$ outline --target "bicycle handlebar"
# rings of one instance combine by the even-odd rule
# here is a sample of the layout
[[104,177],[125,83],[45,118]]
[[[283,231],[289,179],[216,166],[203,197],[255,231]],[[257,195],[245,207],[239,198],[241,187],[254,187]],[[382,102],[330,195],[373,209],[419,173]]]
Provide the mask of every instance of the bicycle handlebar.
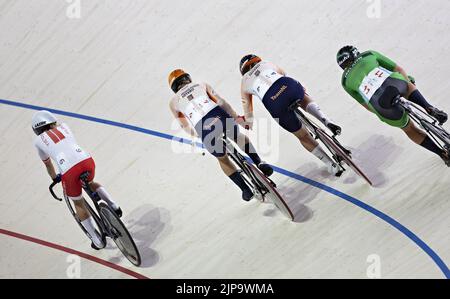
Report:
[[57,201],[62,201],[62,199],[57,196],[53,190],[54,186],[55,186],[59,183],[58,182],[54,182],[49,186],[49,190],[54,199],[59,200]]

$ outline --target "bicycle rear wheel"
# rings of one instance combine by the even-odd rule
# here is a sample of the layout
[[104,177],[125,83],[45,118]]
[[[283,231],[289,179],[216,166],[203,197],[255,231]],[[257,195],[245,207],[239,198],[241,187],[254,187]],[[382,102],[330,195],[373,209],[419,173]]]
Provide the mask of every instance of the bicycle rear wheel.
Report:
[[343,149],[341,145],[336,143],[331,137],[320,129],[317,129],[316,132],[321,141],[326,144],[329,149],[331,150],[343,161],[357,174],[365,180],[369,185],[373,186],[373,184],[369,178],[365,174],[353,161],[350,155]]
[[262,195],[265,197],[267,196],[272,202],[282,213],[284,215],[292,221],[294,220],[294,216],[288,205],[265,175],[264,175],[253,165],[247,162],[244,162],[245,166],[249,168],[253,174],[256,180],[267,193]]
[[[101,220],[97,214],[91,206],[83,199],[85,205],[90,214],[93,218],[95,223],[96,223],[96,228],[95,230],[98,235],[99,238],[102,242],[101,246],[97,248],[101,249],[105,247],[106,247],[106,237],[104,232],[104,228]],[[72,205],[72,204],[71,200],[66,197],[65,196],[65,201],[72,215],[79,226],[85,235],[93,242],[91,236],[81,223],[81,221],[75,211],[75,209]]]
[[101,218],[105,221],[106,229],[110,234],[109,235],[113,240],[116,244],[119,249],[122,253],[133,265],[137,266],[141,266],[141,257],[137,247],[135,243],[127,229],[123,223],[120,219],[110,207],[104,203],[100,203],[99,208]]

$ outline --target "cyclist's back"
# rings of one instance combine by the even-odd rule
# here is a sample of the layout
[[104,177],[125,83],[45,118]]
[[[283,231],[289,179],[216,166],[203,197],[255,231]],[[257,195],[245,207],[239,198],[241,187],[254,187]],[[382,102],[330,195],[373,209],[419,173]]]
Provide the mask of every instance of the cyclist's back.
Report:
[[63,175],[73,167],[79,163],[92,157],[82,149],[77,143],[75,137],[67,124],[63,123],[54,128],[44,132],[35,138],[35,142],[34,143],[38,151],[40,158],[44,161],[51,159],[56,163],[62,175]]

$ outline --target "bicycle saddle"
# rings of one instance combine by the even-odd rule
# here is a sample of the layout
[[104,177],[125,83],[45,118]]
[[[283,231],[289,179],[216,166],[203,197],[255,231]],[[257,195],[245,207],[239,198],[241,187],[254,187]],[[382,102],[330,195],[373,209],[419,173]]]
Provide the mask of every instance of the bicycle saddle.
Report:
[[88,181],[87,180],[90,175],[90,174],[89,172],[85,172],[81,174],[79,178],[80,178],[80,180],[84,181]]
[[294,110],[298,108],[300,106],[301,100],[298,100],[296,101],[289,106],[289,110]]

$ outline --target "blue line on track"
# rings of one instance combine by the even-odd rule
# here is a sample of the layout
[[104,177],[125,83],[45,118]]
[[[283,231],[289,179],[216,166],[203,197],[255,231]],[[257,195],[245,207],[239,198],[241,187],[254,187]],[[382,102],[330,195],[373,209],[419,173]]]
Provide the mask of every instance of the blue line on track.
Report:
[[[365,203],[360,200],[353,197],[331,187],[281,168],[274,166],[275,171],[283,175],[310,185],[327,192],[355,205],[383,220],[401,232],[423,250],[435,263],[441,270],[447,279],[450,279],[450,271],[448,267],[440,257],[423,241],[414,233],[397,221],[384,213]],[[32,105],[24,103],[0,99],[0,104],[18,107],[33,110],[47,110],[56,114],[85,120],[126,129],[169,140],[173,140],[181,143],[190,144],[194,143],[191,140],[174,136],[156,131],[118,122],[70,112]],[[196,146],[202,147],[203,145],[195,142]]]

